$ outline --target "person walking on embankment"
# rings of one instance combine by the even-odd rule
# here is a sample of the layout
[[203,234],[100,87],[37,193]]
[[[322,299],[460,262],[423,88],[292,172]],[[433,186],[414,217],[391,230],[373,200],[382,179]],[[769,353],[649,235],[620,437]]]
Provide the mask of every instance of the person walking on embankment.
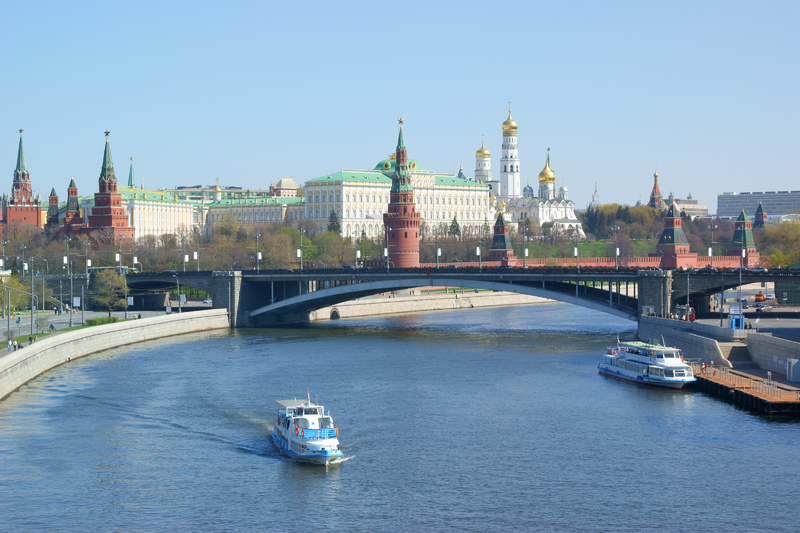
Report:
[[7,342],[8,351],[11,351],[12,349],[12,342],[9,338]]

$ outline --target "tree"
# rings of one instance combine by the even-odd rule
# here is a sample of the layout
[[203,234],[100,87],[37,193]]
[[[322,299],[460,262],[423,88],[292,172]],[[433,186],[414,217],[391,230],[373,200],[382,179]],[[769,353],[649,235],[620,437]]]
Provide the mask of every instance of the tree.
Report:
[[94,281],[97,287],[96,293],[92,301],[99,307],[107,310],[110,318],[112,309],[123,309],[126,305],[126,301],[124,298],[126,291],[126,278],[113,270],[103,270],[95,275]]
[[451,223],[448,231],[448,235],[456,237],[460,237],[461,233],[461,229],[459,225],[455,216],[454,217]]
[[341,226],[338,214],[335,210],[331,210],[327,227],[327,231],[338,235],[341,234]]

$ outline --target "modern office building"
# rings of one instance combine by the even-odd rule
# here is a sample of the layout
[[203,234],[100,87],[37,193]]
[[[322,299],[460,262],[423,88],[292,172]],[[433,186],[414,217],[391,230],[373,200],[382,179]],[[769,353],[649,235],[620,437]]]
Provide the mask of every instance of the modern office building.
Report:
[[725,192],[718,195],[717,216],[722,217],[736,217],[743,209],[749,217],[754,217],[760,202],[763,206],[763,210],[768,212],[770,216],[779,216],[791,214],[800,214],[800,191],[775,191],[771,192]]

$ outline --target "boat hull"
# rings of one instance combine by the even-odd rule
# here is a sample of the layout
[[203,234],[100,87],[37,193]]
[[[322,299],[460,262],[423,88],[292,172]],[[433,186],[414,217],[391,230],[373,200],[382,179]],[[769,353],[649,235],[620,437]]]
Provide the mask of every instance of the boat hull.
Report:
[[598,368],[599,373],[606,376],[624,381],[650,387],[674,390],[679,390],[695,380],[695,377],[688,380],[663,381],[661,380],[656,381],[645,378],[637,378],[625,375],[621,373],[601,367]]
[[[274,444],[284,455],[294,460],[326,466],[343,456],[342,452],[337,450],[336,451],[328,450],[322,452],[312,453],[298,453],[288,448],[283,442],[287,440],[281,437],[276,431],[273,431],[271,436]],[[300,443],[305,442],[304,440],[296,440]]]

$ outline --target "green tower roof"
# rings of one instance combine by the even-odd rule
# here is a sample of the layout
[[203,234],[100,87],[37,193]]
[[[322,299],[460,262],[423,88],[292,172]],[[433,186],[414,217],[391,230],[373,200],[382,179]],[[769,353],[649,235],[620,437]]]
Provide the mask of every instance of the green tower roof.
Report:
[[16,167],[16,172],[27,172],[26,162],[24,150],[22,137],[22,133],[20,131],[20,138],[18,151],[18,155]]
[[747,227],[747,223],[751,222],[743,209],[741,213],[735,222],[735,230],[733,236],[732,244],[737,247],[750,248],[756,248],[752,230],[753,229]]
[[108,138],[106,135],[105,151],[104,149],[103,163],[100,176],[99,181],[116,181],[112,157],[108,140]]
[[132,161],[132,157],[130,167],[128,180],[127,187],[130,188],[135,188],[135,184],[134,171]]
[[74,177],[71,177],[71,180],[69,184],[68,189],[77,189],[77,187],[74,181]]
[[53,185],[50,195],[50,197],[57,197],[57,194],[55,189]]

